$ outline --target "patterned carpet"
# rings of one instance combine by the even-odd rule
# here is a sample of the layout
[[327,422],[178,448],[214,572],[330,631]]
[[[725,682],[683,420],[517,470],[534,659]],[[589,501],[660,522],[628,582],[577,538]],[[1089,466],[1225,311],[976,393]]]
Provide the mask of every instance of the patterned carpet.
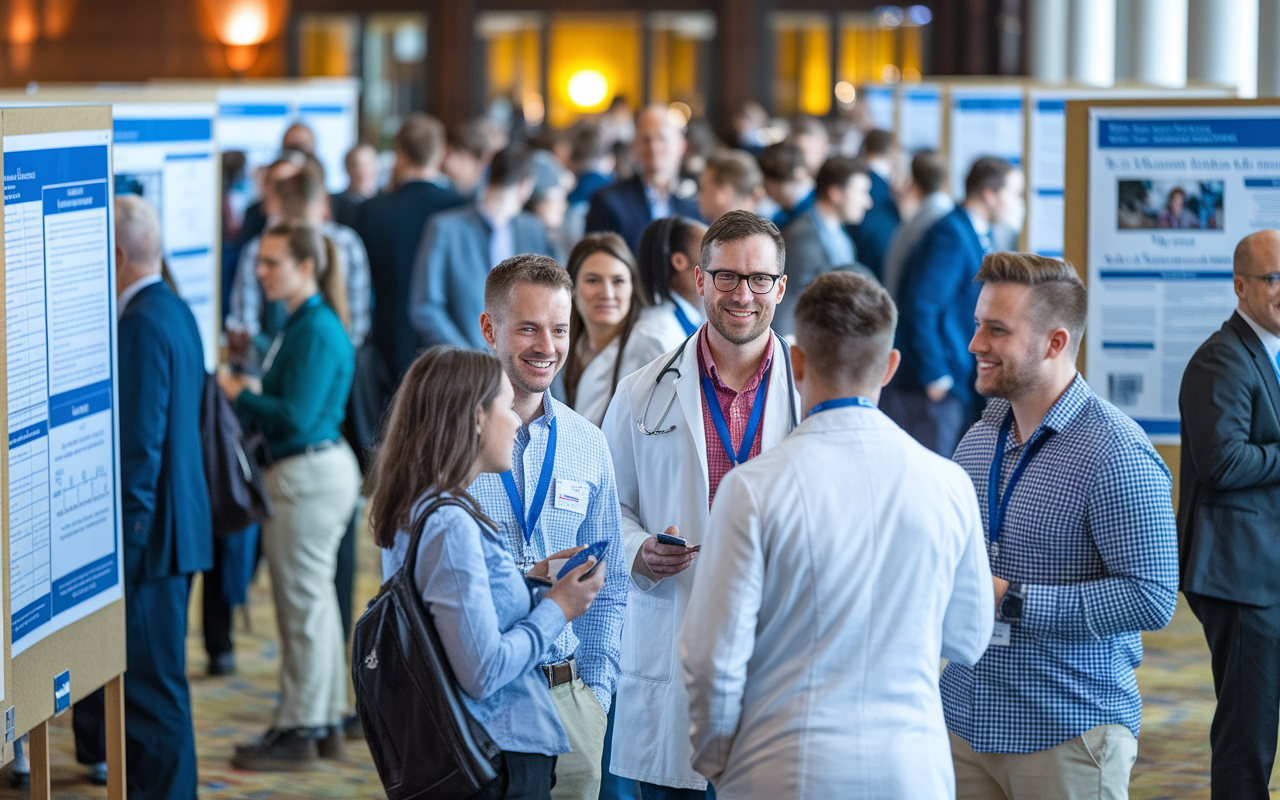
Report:
[[[227,762],[235,744],[256,736],[269,724],[277,687],[277,646],[269,588],[264,568],[253,590],[248,631],[237,617],[237,676],[218,678],[204,677],[205,658],[199,632],[199,603],[193,603],[188,649],[200,770],[200,795],[207,798],[268,798],[275,800],[382,797],[380,783],[363,743],[349,743],[346,762],[324,762],[317,772],[274,775],[233,770]],[[1145,636],[1146,658],[1137,675],[1146,702],[1137,764],[1133,772],[1130,797],[1134,800],[1193,800],[1208,797],[1208,731],[1214,704],[1207,648],[1196,620],[1184,601],[1168,629]],[[88,783],[86,770],[74,761],[69,714],[55,721],[52,733],[54,796],[60,798],[106,798],[105,789]],[[366,536],[361,538],[357,609],[361,609],[379,586],[378,550]],[[10,766],[0,772],[0,798],[23,798],[24,793],[8,789]],[[1273,778],[1272,795],[1280,798],[1280,790]],[[199,598],[198,584],[192,597]]]

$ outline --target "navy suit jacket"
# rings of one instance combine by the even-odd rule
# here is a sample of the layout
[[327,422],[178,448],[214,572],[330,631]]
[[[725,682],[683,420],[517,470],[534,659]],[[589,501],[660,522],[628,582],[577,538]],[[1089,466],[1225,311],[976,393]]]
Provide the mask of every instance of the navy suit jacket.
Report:
[[[643,184],[639,176],[635,176],[628,180],[610,185],[597,191],[592,195],[585,223],[586,232],[612,231],[621,235],[634,253],[638,252],[639,244],[644,228],[653,220]],[[696,201],[693,197],[681,198],[672,195],[670,201],[671,214],[702,220]]]
[[200,411],[205,375],[203,347],[194,317],[186,304],[162,282],[148,286],[133,297],[118,321],[118,340],[122,507],[126,578],[130,583],[193,573],[212,568],[212,523],[201,448]]
[[453,191],[422,180],[403,184],[393,191],[370,198],[359,205],[356,228],[367,249],[375,307],[370,340],[391,373],[397,380],[414,360],[419,350],[419,338],[410,325],[409,298],[415,256],[428,220],[437,212],[463,205],[466,199]]
[[862,222],[846,228],[857,249],[859,261],[871,270],[878,277],[883,274],[883,261],[893,235],[900,223],[900,215],[889,186],[885,180],[876,173],[871,172],[871,196],[875,205],[868,210]]
[[902,353],[899,381],[904,388],[919,389],[949,374],[955,382],[952,391],[966,404],[973,399],[971,384],[975,369],[975,359],[967,350],[974,331],[974,315],[980,286],[973,282],[984,256],[982,245],[963,207],[959,206],[927,230],[904,264],[899,293],[899,323],[897,333],[897,346]]

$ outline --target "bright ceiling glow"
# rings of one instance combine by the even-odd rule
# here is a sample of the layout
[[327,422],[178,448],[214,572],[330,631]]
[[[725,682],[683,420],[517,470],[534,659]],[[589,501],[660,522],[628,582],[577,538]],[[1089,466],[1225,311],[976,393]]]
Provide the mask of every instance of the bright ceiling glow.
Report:
[[857,95],[856,89],[849,81],[840,81],[835,85],[834,90],[835,96],[841,103],[848,104],[854,103]]
[[257,45],[265,40],[268,27],[268,11],[265,3],[260,0],[241,0],[230,9],[223,27],[223,43],[230,45]]
[[572,103],[580,108],[593,108],[603,103],[608,96],[609,86],[607,79],[600,71],[593,69],[583,69],[575,72],[570,76],[567,87],[568,95]]

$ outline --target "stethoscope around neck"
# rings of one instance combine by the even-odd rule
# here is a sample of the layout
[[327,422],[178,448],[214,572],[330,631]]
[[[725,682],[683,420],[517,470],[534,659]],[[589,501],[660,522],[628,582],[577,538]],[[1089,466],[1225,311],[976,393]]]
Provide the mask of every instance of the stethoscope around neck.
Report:
[[[667,434],[675,430],[677,426],[673,424],[667,427],[662,427],[675,400],[676,394],[674,387],[663,409],[655,427],[651,428],[646,424],[654,395],[668,373],[673,373],[677,381],[682,376],[677,365],[690,341],[696,337],[696,332],[686,338],[655,378],[654,385],[650,392],[642,414],[636,423],[638,430],[648,436]],[[776,342],[781,348],[786,371],[787,384],[793,427],[799,423],[795,399],[795,386],[789,347],[779,336]]]

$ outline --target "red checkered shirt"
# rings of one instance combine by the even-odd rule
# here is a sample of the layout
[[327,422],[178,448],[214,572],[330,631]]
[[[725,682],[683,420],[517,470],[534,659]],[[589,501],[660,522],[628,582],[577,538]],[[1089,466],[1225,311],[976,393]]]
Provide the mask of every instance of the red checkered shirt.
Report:
[[[698,334],[699,376],[709,376],[714,384],[716,395],[729,430],[733,451],[737,452],[744,436],[757,391],[766,372],[770,367],[774,350],[773,335],[768,333],[768,343],[764,358],[757,372],[738,393],[724,384],[714,363],[707,339],[707,325]],[[734,465],[722,445],[704,394],[702,406],[708,464],[709,492],[708,503],[713,502],[719,483]],[[760,454],[764,412],[747,459],[753,458]]]

